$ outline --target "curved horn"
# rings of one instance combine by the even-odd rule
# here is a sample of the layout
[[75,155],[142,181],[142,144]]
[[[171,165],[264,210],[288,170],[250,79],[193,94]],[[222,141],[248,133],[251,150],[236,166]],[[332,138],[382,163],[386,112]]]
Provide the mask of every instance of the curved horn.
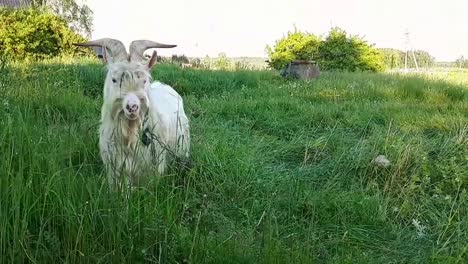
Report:
[[136,40],[131,43],[129,48],[130,58],[131,61],[142,61],[143,59],[143,55],[144,51],[150,48],[172,48],[178,46],[176,45],[158,43],[153,41],[147,40]]
[[103,39],[99,39],[90,41],[83,43],[75,43],[73,44],[77,46],[94,47],[103,47],[110,52],[111,55],[115,61],[128,61],[128,58],[127,53],[125,47],[121,41],[115,39],[107,38],[101,38]]

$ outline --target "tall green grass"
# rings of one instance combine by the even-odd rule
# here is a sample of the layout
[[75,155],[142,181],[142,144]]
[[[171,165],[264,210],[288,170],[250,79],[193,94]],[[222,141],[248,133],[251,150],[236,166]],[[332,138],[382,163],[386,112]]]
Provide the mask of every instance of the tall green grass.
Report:
[[[222,72],[199,70],[185,70],[160,64],[153,73],[154,78],[170,84],[183,95],[192,130],[194,169],[186,174],[173,174],[154,179],[143,188],[131,192],[129,196],[109,191],[98,152],[97,133],[102,88],[105,72],[101,66],[90,61],[56,62],[9,66],[0,75],[0,205],[0,263],[310,263],[466,263],[468,256],[468,221],[467,204],[468,164],[468,90],[465,85],[468,75],[460,75],[461,81],[448,81],[418,76],[336,73],[325,73],[314,82],[285,81],[272,72]],[[370,161],[379,154],[385,155],[392,163],[388,168],[376,168]]]

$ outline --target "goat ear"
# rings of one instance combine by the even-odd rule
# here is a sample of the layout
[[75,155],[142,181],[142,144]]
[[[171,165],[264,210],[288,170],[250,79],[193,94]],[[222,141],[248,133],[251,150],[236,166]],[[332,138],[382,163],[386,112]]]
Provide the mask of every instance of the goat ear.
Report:
[[101,56],[102,56],[101,58],[103,63],[106,64],[110,61],[109,60],[107,48],[103,47],[101,47],[102,52]]
[[148,62],[147,68],[150,69],[157,63],[157,52],[155,51],[153,51],[153,53],[149,61]]
[[99,60],[100,61],[104,64],[108,64],[109,61],[111,61],[111,59],[109,55],[109,51],[105,47],[101,46],[99,46],[100,50],[96,50],[96,49],[93,50]]

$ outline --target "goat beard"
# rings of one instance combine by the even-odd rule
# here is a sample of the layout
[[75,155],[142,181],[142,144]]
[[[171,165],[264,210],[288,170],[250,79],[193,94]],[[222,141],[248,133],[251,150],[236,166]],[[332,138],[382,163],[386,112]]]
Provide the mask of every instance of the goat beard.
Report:
[[116,134],[121,143],[125,146],[127,151],[133,152],[135,149],[138,142],[140,129],[143,127],[144,115],[148,111],[148,107],[144,104],[142,104],[136,119],[128,119],[125,114],[121,106],[121,100],[116,100],[113,105],[111,114],[116,125]]

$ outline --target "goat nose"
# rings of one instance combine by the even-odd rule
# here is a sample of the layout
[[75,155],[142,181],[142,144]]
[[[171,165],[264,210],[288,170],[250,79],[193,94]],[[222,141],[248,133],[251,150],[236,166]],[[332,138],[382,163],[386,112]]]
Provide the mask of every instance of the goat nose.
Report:
[[138,111],[139,107],[138,104],[128,104],[127,103],[126,108],[130,113],[134,113],[134,112]]

